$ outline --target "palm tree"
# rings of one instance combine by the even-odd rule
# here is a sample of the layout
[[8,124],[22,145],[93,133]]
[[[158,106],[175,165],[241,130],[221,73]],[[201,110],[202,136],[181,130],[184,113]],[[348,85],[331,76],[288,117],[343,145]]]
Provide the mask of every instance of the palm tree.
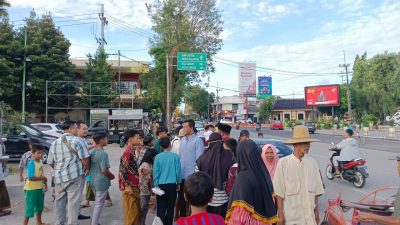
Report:
[[7,15],[7,12],[6,7],[9,7],[10,5],[7,1],[3,0],[0,0],[0,17],[3,16]]

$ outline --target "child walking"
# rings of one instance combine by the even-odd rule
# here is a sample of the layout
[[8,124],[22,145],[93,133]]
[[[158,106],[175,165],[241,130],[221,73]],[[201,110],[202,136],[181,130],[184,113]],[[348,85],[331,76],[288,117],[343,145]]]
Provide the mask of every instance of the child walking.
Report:
[[176,154],[171,152],[171,147],[170,140],[167,136],[159,139],[160,146],[163,150],[163,152],[157,155],[154,164],[153,176],[154,182],[154,186],[159,188],[165,192],[162,196],[157,195],[157,215],[162,221],[164,225],[172,225],[173,221],[174,213],[174,207],[178,191],[179,191],[181,180],[181,166],[179,156]]
[[203,172],[196,172],[188,177],[185,181],[184,189],[184,193],[185,199],[190,205],[191,209],[191,216],[186,217],[182,217],[177,221],[177,225],[209,225],[216,224],[225,225],[224,218],[216,214],[212,214],[207,212],[208,203],[212,201],[212,199],[214,192],[214,186],[212,181],[209,175]]
[[91,225],[98,225],[99,223],[100,215],[104,206],[105,201],[107,196],[108,190],[111,185],[110,179],[111,181],[116,177],[109,171],[110,165],[108,155],[104,150],[104,146],[106,146],[108,142],[107,136],[108,136],[106,132],[97,132],[93,134],[94,145],[91,153],[90,184],[95,194],[95,200],[92,218]]
[[30,218],[34,217],[34,214],[36,214],[36,225],[49,225],[42,222],[42,214],[44,207],[44,192],[47,191],[47,179],[43,173],[43,164],[41,160],[43,155],[44,146],[37,144],[32,144],[32,159],[28,162],[27,167],[27,177],[24,188],[25,194],[25,210],[24,225],[28,225]]
[[155,158],[158,153],[155,149],[148,149],[144,155],[142,159],[141,164],[139,168],[139,178],[140,200],[140,225],[145,225],[146,218],[149,208],[149,202],[151,194],[152,182],[152,178],[153,166]]

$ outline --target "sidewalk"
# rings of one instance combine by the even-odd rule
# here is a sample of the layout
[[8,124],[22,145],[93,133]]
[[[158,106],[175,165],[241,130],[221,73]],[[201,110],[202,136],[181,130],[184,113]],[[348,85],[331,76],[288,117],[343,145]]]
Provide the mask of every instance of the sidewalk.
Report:
[[[399,132],[395,133],[395,135],[394,137],[390,137],[388,131],[373,130],[368,132],[368,136],[364,135],[364,132],[360,131],[360,136],[364,138],[372,139],[387,140],[400,141],[400,134]],[[343,136],[343,133],[344,131],[340,129],[336,130],[332,129],[328,130],[318,129],[316,132],[317,134],[326,135]]]

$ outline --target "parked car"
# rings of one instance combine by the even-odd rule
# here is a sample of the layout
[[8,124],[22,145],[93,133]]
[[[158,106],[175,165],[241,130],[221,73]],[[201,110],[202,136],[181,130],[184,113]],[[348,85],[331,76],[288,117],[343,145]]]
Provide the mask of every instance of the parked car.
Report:
[[6,153],[10,158],[10,160],[19,160],[25,152],[29,151],[29,141],[31,138],[39,141],[44,147],[44,151],[42,161],[43,159],[43,163],[46,163],[49,149],[51,145],[57,138],[53,136],[45,134],[33,127],[26,124],[21,125],[22,130],[20,132],[16,131],[16,130],[7,135],[6,140],[4,141],[6,148]]
[[283,130],[284,128],[282,121],[278,120],[274,120],[272,123],[270,128],[273,130]]
[[33,127],[37,129],[45,134],[51,135],[52,136],[57,137],[57,138],[62,136],[64,132],[63,131],[59,125],[54,123],[35,123],[33,124],[29,124]]
[[303,122],[298,122],[294,125],[296,126],[300,125],[307,126],[309,131],[309,133],[310,133],[314,134],[316,130],[316,127],[315,123],[307,121]]
[[280,158],[285,157],[291,154],[292,154],[293,150],[292,147],[289,146],[283,143],[282,140],[274,139],[266,139],[263,138],[259,139],[252,139],[259,147],[259,151],[261,155],[262,148],[264,145],[269,144],[275,145],[277,149],[277,153]]

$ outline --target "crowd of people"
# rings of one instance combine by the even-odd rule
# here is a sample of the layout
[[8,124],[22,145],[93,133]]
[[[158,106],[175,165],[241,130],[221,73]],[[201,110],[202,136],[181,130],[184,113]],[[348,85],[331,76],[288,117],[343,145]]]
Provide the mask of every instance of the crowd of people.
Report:
[[[256,225],[279,224],[315,225],[320,223],[318,199],[325,192],[317,163],[309,154],[311,143],[316,140],[310,138],[308,128],[304,126],[296,126],[293,130],[292,138],[283,142],[293,146],[293,154],[280,159],[277,148],[269,143],[261,148],[252,140],[248,131],[242,130],[238,140],[230,136],[231,126],[224,124],[206,126],[205,140],[201,139],[196,133],[194,120],[186,120],[177,128],[175,137],[171,140],[165,127],[153,125],[149,135],[134,129],[125,131],[124,135],[126,146],[120,159],[118,174],[111,173],[108,154],[104,148],[108,145],[107,132],[96,132],[87,139],[87,125],[66,120],[61,126],[65,133],[51,145],[47,162],[53,169],[50,183],[44,175],[42,162],[43,146],[32,140],[30,146],[31,151],[22,156],[20,167],[20,179],[24,182],[25,206],[24,225],[36,214],[36,224],[45,225],[40,214],[45,210],[44,193],[48,188],[48,182],[53,187],[55,224],[60,225],[68,224],[77,225],[79,219],[91,219],[91,225],[98,225],[103,207],[112,204],[108,191],[111,185],[111,180],[117,178],[122,197],[124,225],[144,225],[151,204],[156,210],[155,222],[159,221],[166,225],[189,225],[194,224],[198,225],[219,224],[240,225],[249,224]],[[90,206],[90,201],[94,201],[92,216],[81,215],[80,208]],[[367,214],[361,214],[362,218],[373,218]],[[0,179],[0,189],[4,185]],[[6,200],[2,198],[1,204]]]

